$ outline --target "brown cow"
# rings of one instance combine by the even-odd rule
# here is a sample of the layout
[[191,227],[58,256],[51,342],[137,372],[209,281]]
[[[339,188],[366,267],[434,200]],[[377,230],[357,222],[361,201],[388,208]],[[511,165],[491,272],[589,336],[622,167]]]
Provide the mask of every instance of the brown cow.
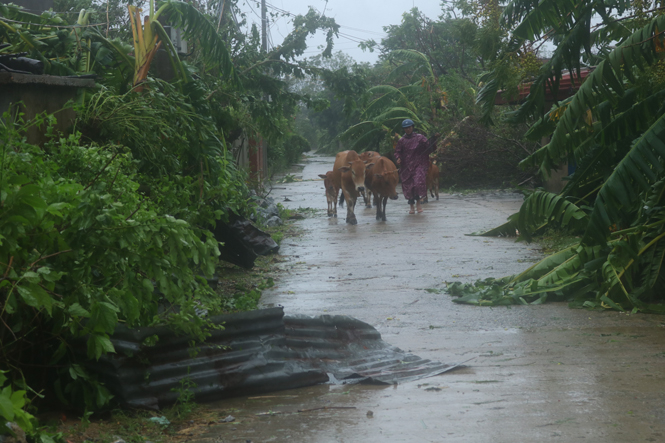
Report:
[[337,197],[339,192],[339,188],[335,188],[334,184],[332,179],[333,171],[329,171],[324,175],[319,173],[319,177],[323,178],[324,182],[325,194],[327,199],[328,209],[327,211],[328,217],[337,217]]
[[436,164],[436,160],[430,158],[430,162],[426,178],[427,188],[433,198],[436,194],[436,200],[439,200],[439,176],[440,172],[439,168]]
[[360,193],[364,191],[365,170],[367,166],[365,162],[361,160],[355,151],[345,151],[337,154],[332,176],[334,186],[338,177],[342,194],[339,202],[342,206],[346,200],[347,210],[346,222],[352,224],[357,224],[357,220],[354,211],[357,199]]
[[374,194],[374,203],[377,208],[376,219],[386,221],[386,206],[388,198],[395,200],[398,198],[396,191],[396,186],[398,182],[398,172],[396,167],[392,161],[385,157],[380,157],[374,160],[373,165],[368,165],[368,171],[371,171],[372,176],[371,187]]
[[347,150],[348,151],[343,151],[336,154],[335,162],[333,168],[333,173],[331,177],[333,183],[334,189],[341,190],[341,179],[342,171],[339,169],[346,164],[346,158],[349,152],[352,152]]

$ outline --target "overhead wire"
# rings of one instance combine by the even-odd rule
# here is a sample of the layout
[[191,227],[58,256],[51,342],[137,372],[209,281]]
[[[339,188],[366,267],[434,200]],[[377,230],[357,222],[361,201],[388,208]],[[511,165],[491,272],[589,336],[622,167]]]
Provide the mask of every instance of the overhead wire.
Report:
[[83,25],[65,25],[45,24],[41,23],[29,22],[14,20],[1,17],[0,20],[2,21],[20,24],[51,28],[81,28],[101,26],[108,24],[106,22],[93,24]]
[[[356,43],[361,43],[366,41],[366,39],[342,32],[338,32],[339,36],[343,38],[347,39]],[[353,28],[340,25],[340,28],[346,28],[344,29],[354,30],[357,32],[362,32],[379,36],[384,36],[387,34],[374,31],[363,30],[358,28]],[[296,14],[295,14],[266,2],[266,6],[280,13],[284,14],[295,18]]]
[[260,20],[262,20],[262,18],[254,9],[251,5],[249,1],[247,2],[246,3],[252,11],[259,19]]

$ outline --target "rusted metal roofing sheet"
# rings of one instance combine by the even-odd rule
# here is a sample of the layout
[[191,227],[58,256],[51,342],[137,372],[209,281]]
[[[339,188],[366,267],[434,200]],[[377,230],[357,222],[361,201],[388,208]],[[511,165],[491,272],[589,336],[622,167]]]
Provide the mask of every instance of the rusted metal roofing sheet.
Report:
[[[187,337],[178,336],[166,328],[151,328],[131,329],[119,327],[112,338],[117,354],[104,357],[89,367],[104,378],[107,385],[122,403],[135,407],[156,408],[174,402],[178,396],[182,381],[188,379],[197,385],[193,390],[197,401],[210,401],[232,396],[254,394],[326,383],[355,383],[359,382],[398,383],[441,374],[457,366],[422,359],[385,343],[376,329],[363,322],[348,316],[285,316],[281,307],[215,317],[212,322],[225,325],[223,330],[213,331],[207,342],[193,353]],[[145,339],[154,335],[160,336],[156,346],[143,346]]]
[[[561,76],[556,97],[549,84],[545,84],[545,102],[556,102],[570,97],[579,90],[581,84],[596,67],[586,67],[580,69],[579,78],[576,72],[564,72]],[[518,92],[516,96],[507,96],[506,91],[498,91],[495,100],[495,105],[515,104],[523,102],[530,93],[532,83],[523,83],[518,86]]]

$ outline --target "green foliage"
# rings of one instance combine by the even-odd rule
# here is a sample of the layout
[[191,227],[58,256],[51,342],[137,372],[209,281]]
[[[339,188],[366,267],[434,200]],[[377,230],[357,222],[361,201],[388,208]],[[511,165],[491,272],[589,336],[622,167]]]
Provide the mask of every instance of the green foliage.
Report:
[[258,283],[255,288],[248,288],[246,284],[236,284],[234,292],[223,301],[223,311],[228,312],[249,311],[258,309],[258,305],[263,289],[274,287],[274,282],[272,278],[267,278]]
[[520,234],[525,239],[530,240],[532,235],[546,226],[553,224],[559,228],[569,230],[575,233],[575,229],[580,230],[587,222],[587,216],[585,212],[574,204],[563,197],[555,194],[543,191],[535,191],[527,197],[520,209],[517,226]]
[[[664,45],[660,29],[665,29],[665,16],[658,10],[646,11],[629,2],[574,1],[563,4],[547,1],[536,4],[518,0],[510,3],[504,12],[503,20],[513,28],[512,43],[488,75],[486,89],[478,96],[487,111],[494,105],[492,93],[504,83],[511,51],[520,44],[548,33],[557,44],[552,58],[542,66],[531,86],[531,94],[511,117],[513,121],[537,120],[527,135],[532,139],[551,137],[550,142],[524,160],[522,165],[538,167],[545,176],[563,162],[575,163],[577,168],[559,195],[537,192],[526,199],[519,213],[511,216],[507,224],[492,231],[502,234],[516,228],[527,239],[548,225],[572,233],[585,233],[577,245],[552,255],[518,276],[471,285],[453,285],[450,292],[462,296],[458,301],[483,304],[540,302],[549,297],[570,300],[574,306],[662,313],[663,273],[663,207],[665,146],[662,141],[665,130],[663,99],[665,84],[661,69]],[[578,73],[585,59],[595,65],[574,96],[556,104],[541,117],[546,84],[555,94],[564,69]],[[634,7],[635,11],[619,23],[612,17]],[[601,23],[591,26],[593,14],[598,14]]]
[[[293,18],[294,28],[281,45],[266,53],[262,50],[256,29],[244,36],[230,21],[216,23],[202,6],[166,0],[154,14],[183,29],[193,51],[180,57],[156,19],[149,29],[159,34],[176,71],[173,82],[155,79],[160,73],[153,69],[139,91],[132,86],[135,61],[123,0],[113,0],[102,6],[81,0],[58,0],[63,12],[86,8],[81,14],[63,17],[50,12],[35,16],[13,6],[0,5],[0,52],[23,52],[44,62],[48,74],[97,74],[97,89],[80,94],[76,107],[78,117],[72,134],[55,134],[49,125],[53,117],[43,116],[24,124],[6,113],[0,127],[0,343],[0,367],[8,369],[9,385],[2,388],[14,403],[2,413],[18,417],[26,405],[20,402],[28,388],[87,412],[108,407],[113,395],[81,361],[83,355],[92,361],[115,351],[110,337],[119,322],[131,328],[164,324],[197,340],[205,340],[210,326],[198,313],[257,308],[261,288],[243,289],[228,303],[210,289],[204,277],[214,272],[219,252],[208,228],[231,212],[246,214],[252,210],[244,172],[235,167],[231,142],[260,137],[269,142],[271,164],[296,162],[311,144],[293,130],[295,115],[301,105],[321,111],[330,99],[289,90],[289,79],[316,76],[335,88],[334,99],[344,103],[343,115],[358,113],[357,101],[349,92],[365,92],[365,74],[362,68],[336,71],[299,60],[311,35],[322,30],[328,39],[320,59],[331,56],[332,40],[338,29],[333,19],[312,11]],[[26,125],[46,126],[50,140],[42,146],[27,144],[24,137]],[[105,22],[108,7],[110,28],[88,24]]]
[[[478,26],[469,18],[453,18],[451,9],[438,20],[432,20],[422,14],[416,7],[403,14],[401,23],[397,25],[391,25],[386,28],[388,36],[382,40],[382,58],[387,59],[402,50],[412,50],[422,54],[431,70],[431,75],[436,77],[454,72],[462,73],[465,77],[470,78],[476,74],[477,62],[475,49],[478,30]],[[417,77],[428,76],[421,69],[423,65],[415,65],[410,71]],[[405,72],[410,70],[404,67]]]
[[[82,146],[79,133],[63,138],[53,138],[42,148],[23,142],[20,128],[4,122],[0,128],[2,147],[0,185],[0,258],[4,271],[0,286],[3,326],[0,331],[2,346],[0,360],[5,367],[59,365],[59,378],[52,383],[62,400],[91,409],[103,407],[110,398],[109,392],[81,367],[70,363],[78,343],[84,344],[89,358],[95,359],[115,349],[108,338],[119,321],[131,327],[166,323],[178,330],[201,340],[206,337],[207,322],[195,313],[202,307],[213,313],[219,309],[219,301],[200,274],[211,276],[217,263],[218,248],[210,233],[161,211],[159,206],[138,192],[137,165],[129,150],[119,145]],[[26,374],[27,383],[33,383],[32,374]],[[10,122],[10,115],[5,113],[5,122]]]
[[365,92],[368,86],[367,79],[369,69],[367,64],[357,64],[348,56],[338,51],[329,58],[318,56],[312,57],[309,61],[317,70],[314,75],[293,81],[291,89],[295,92],[312,97],[310,102],[301,104],[296,122],[296,129],[307,138],[314,149],[319,149],[326,152],[336,152],[339,148],[338,137],[344,130],[357,121],[365,96]]
[[[171,390],[179,394],[175,404],[170,411],[173,412],[178,416],[186,415],[192,412],[194,405],[193,401],[194,399],[194,390],[197,386],[196,384],[189,375],[189,366],[188,369],[188,376],[181,379],[179,388],[172,388]],[[166,417],[158,417],[164,420],[154,421],[164,427],[168,426],[170,423]]]
[[272,170],[275,171],[284,169],[289,166],[300,161],[303,153],[310,151],[310,145],[308,140],[302,136],[294,133],[280,142],[274,145],[270,145],[268,149],[268,159]]
[[0,435],[5,435],[12,431],[5,425],[9,422],[14,422],[29,435],[33,429],[33,419],[35,418],[24,410],[28,402],[26,390],[14,390],[5,375],[8,372],[0,370]]

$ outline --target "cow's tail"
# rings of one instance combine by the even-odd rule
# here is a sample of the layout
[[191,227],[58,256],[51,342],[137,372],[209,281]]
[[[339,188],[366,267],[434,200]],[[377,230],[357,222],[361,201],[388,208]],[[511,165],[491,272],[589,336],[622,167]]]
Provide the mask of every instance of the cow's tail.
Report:
[[343,192],[340,196],[339,203],[340,207],[343,207],[344,205],[344,201],[345,201]]

